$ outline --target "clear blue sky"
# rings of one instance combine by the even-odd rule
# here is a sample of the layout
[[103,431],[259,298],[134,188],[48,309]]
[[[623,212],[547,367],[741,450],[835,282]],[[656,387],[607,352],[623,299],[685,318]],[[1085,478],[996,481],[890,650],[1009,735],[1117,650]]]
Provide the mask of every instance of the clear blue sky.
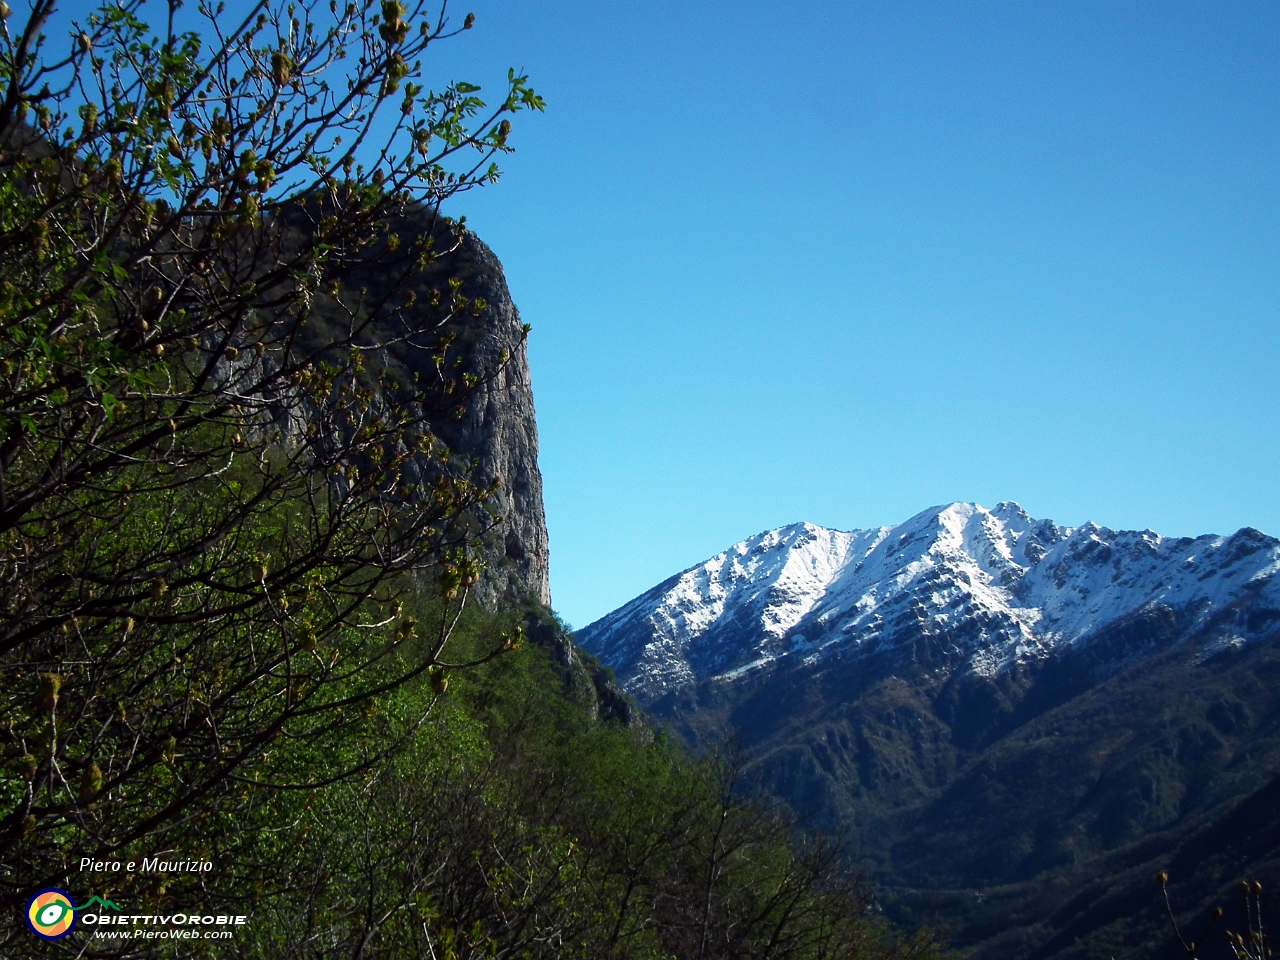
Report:
[[1280,6],[1242,3],[526,3],[474,0],[478,25],[441,60],[441,71],[492,83],[508,65],[524,69],[548,103],[547,115],[519,121],[505,180],[458,207],[503,261],[514,300],[533,329],[530,351],[540,430],[555,607],[580,627],[676,572],[761,529],[801,519],[844,529],[898,522],[936,502],[1018,500],[1033,516],[1190,536],[1252,525],[1280,535]]

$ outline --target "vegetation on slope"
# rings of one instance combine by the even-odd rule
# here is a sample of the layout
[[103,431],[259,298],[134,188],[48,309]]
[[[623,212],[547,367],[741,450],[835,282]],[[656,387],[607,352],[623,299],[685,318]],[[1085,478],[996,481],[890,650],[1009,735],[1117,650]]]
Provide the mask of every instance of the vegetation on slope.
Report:
[[[837,850],[821,843],[796,844],[794,832],[759,796],[741,792],[736,770],[720,759],[694,764],[681,750],[645,729],[592,719],[591,705],[564,677],[545,650],[527,644],[481,669],[454,676],[445,696],[408,746],[368,778],[291,798],[293,814],[270,813],[270,824],[290,823],[281,837],[264,828],[253,842],[289,852],[281,859],[250,852],[242,862],[264,861],[252,915],[272,920],[255,924],[252,955],[351,955],[359,944],[365,956],[726,957],[916,957],[933,953],[927,938],[900,940],[872,911],[867,890],[841,868]],[[434,693],[426,682],[403,690],[383,709],[408,721]],[[503,621],[476,615],[462,629],[459,643],[483,649]]]
[[[1090,651],[987,678],[955,677],[942,682],[902,664],[878,673],[862,661],[846,668],[764,675],[735,700],[711,701],[680,726],[707,741],[726,726],[741,732],[748,756],[773,790],[814,821],[847,823],[856,855],[877,880],[886,914],[906,925],[939,918],[948,924],[955,944],[984,960],[1042,960],[1096,956],[1138,960],[1163,955],[1170,942],[1152,877],[1160,868],[1170,872],[1181,917],[1194,927],[1245,876],[1273,887],[1280,837],[1256,817],[1261,797],[1272,797],[1280,761],[1280,635],[1236,646],[1210,627],[1181,645],[1163,641],[1136,661],[1106,661]],[[1162,640],[1155,625],[1134,640]]]

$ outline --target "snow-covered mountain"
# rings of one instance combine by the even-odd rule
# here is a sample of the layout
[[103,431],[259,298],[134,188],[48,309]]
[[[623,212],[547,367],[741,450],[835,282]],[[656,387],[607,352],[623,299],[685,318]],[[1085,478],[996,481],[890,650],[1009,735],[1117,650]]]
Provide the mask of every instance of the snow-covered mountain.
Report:
[[[1253,530],[1187,539],[1032,519],[1014,502],[988,508],[956,503],[926,510],[898,526],[843,532],[802,523],[760,533],[671,578],[576,634],[575,640],[606,663],[654,722],[699,751],[733,740],[747,772],[808,822],[840,833],[881,883],[886,914],[904,924],[940,914],[977,960],[1074,959],[1116,942],[1114,890],[1127,875],[1143,879],[1138,905],[1149,902],[1149,877],[1159,870],[1198,876],[1214,858],[1241,870],[1222,837],[1261,863],[1279,863],[1273,801],[1280,748],[1280,541]],[[1259,809],[1255,832],[1237,817]],[[1091,902],[1097,909],[1083,928],[1080,909]],[[1236,873],[1206,881],[1215,890]]]
[[761,533],[667,580],[577,633],[575,640],[615,670],[624,688],[643,703],[704,680],[734,681],[768,665],[818,665],[837,652],[842,659],[911,650],[924,638],[945,652],[946,669],[993,677],[1013,664],[1083,647],[1109,628],[1155,610],[1173,618],[1179,639],[1211,631],[1210,645],[1239,645],[1280,625],[1280,541],[1247,527],[1232,535],[1169,539],[1150,531],[1115,531],[1089,523],[1074,529],[1030,518],[1017,503],[1005,502],[991,510],[966,502],[931,508],[899,525],[846,532],[800,523]]

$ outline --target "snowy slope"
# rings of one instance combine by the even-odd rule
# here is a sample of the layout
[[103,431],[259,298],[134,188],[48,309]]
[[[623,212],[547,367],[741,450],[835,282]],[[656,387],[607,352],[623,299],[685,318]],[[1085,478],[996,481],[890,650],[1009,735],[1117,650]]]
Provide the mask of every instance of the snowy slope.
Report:
[[1021,660],[1051,656],[1055,650],[1083,645],[1104,628],[1159,605],[1175,613],[1186,637],[1225,612],[1237,611],[1224,642],[1247,642],[1255,632],[1280,625],[1280,542],[1247,527],[1230,537],[1164,538],[1150,531],[1114,531],[1091,524],[1069,529],[1028,517],[1016,503],[1001,503],[993,511],[967,502],[927,509],[899,526],[844,532],[801,523],[758,534],[657,586],[577,633],[576,641],[615,669],[626,690],[645,702],[688,684],[709,679],[729,681],[786,657],[818,662],[834,651],[853,656],[908,646],[924,635],[940,642],[962,669],[990,676]]

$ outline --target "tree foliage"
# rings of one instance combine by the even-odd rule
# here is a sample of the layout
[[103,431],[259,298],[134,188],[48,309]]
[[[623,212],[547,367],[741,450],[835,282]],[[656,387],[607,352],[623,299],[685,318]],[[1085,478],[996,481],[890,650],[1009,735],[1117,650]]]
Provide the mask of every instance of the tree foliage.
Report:
[[[479,571],[467,550],[476,530],[497,521],[481,509],[489,493],[430,431],[497,369],[478,368],[454,339],[457,319],[480,308],[448,281],[416,295],[466,227],[439,218],[440,202],[498,176],[491,159],[508,149],[509,114],[542,103],[514,73],[502,101],[488,110],[472,85],[457,83],[430,94],[419,83],[426,48],[456,34],[444,12],[387,1],[380,8],[260,1],[234,30],[202,4],[203,30],[179,31],[179,4],[168,4],[165,30],[154,36],[142,20],[142,0],[111,3],[72,28],[65,56],[41,33],[54,15],[53,0],[35,0],[24,24],[6,8],[0,44],[0,246],[7,251],[0,306],[0,717],[10,776],[0,794],[0,897],[8,902],[58,872],[69,850],[101,858],[223,811],[246,780],[295,787],[358,774],[388,752],[363,704],[420,674],[440,671],[450,627]],[[368,744],[323,777],[272,769],[267,747],[279,739]],[[404,613],[409,574],[436,572],[447,604],[429,630]],[[378,360],[392,346],[428,355],[435,376],[394,382]],[[377,269],[382,282],[375,292],[343,285],[355,271]],[[405,237],[395,227],[407,211],[428,222],[425,232]]]
[[[644,729],[597,721],[558,676],[544,650],[529,645],[462,677],[411,745],[362,784],[343,783],[295,802],[299,811],[287,867],[260,878],[264,892],[252,907],[255,916],[272,919],[253,926],[253,955],[480,958],[794,958],[933,959],[937,951],[928,937],[899,937],[876,915],[873,900],[858,876],[845,869],[838,846],[818,839],[799,840],[793,821],[746,782],[731,754],[695,762],[671,742]],[[461,642],[482,648],[484,635],[498,628],[474,621],[465,626]],[[407,688],[398,709],[407,720],[414,691]],[[305,891],[285,878],[308,877]]]

